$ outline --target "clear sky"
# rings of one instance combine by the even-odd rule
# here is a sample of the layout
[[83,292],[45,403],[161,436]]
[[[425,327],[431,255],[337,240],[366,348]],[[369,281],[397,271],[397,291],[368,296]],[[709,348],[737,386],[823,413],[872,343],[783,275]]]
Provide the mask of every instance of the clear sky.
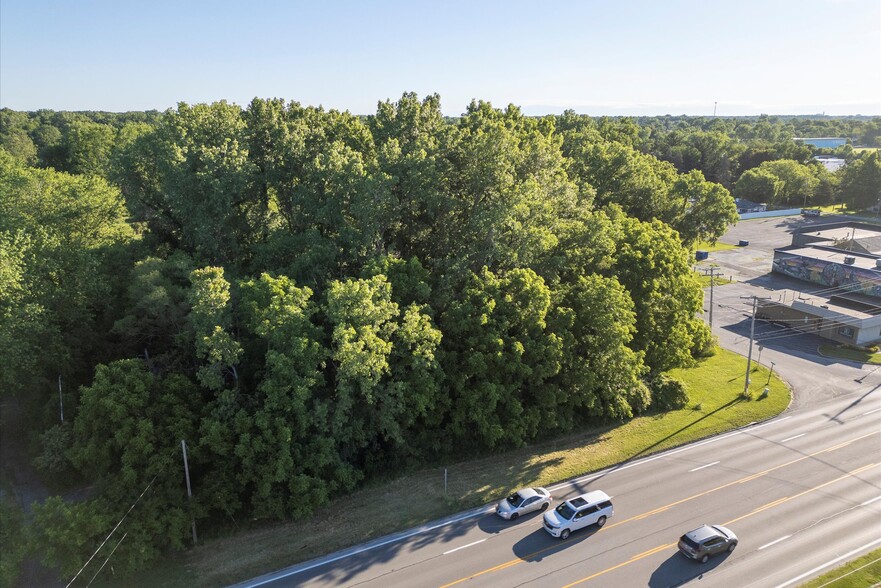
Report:
[[505,0],[501,1],[339,0],[208,0],[0,0],[0,106],[20,110],[165,110],[179,102],[198,103],[225,99],[245,107],[253,97],[279,98],[364,114],[375,113],[377,101],[396,100],[404,92],[439,93],[445,115],[459,115],[473,98],[487,100],[499,108],[513,102],[529,114],[558,113],[567,108],[590,115],[712,114],[716,102],[718,115],[771,114],[881,114],[881,0]]

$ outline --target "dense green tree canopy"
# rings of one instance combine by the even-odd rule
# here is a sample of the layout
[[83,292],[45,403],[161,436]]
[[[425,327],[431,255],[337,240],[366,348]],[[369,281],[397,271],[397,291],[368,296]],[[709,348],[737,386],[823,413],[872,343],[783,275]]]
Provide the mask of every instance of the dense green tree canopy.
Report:
[[[685,394],[676,388],[653,399],[647,384],[667,381],[658,374],[689,364],[712,345],[712,335],[701,319],[702,291],[691,271],[690,247],[719,238],[737,218],[732,194],[774,204],[843,199],[852,207],[878,202],[881,163],[847,146],[845,171],[831,174],[809,160],[814,150],[791,139],[816,133],[873,142],[879,122],[862,118],[710,117],[592,118],[575,114],[530,118],[513,105],[500,109],[476,99],[454,120],[443,117],[439,96],[408,93],[365,116],[258,97],[243,108],[226,102],[178,106],[163,113],[0,112],[0,352],[6,361],[0,386],[28,402],[43,467],[74,485],[89,479],[95,494],[81,504],[52,499],[34,511],[46,561],[67,573],[75,569],[138,497],[117,556],[120,570],[134,569],[168,549],[184,548],[191,515],[218,534],[232,521],[302,517],[338,495],[383,476],[472,454],[523,446],[543,438],[676,405]],[[191,510],[180,472],[181,441],[186,441],[194,497]],[[56,409],[59,374],[66,416],[61,426]]]

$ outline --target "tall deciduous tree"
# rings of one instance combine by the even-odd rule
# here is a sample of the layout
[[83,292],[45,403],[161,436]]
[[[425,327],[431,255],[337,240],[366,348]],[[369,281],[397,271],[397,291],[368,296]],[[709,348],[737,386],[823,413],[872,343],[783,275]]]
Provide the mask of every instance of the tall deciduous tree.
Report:
[[29,357],[28,361],[8,366],[14,380],[33,382],[35,376],[50,375],[54,380],[59,374],[88,373],[92,366],[87,360],[100,344],[99,320],[112,304],[112,286],[117,281],[108,268],[109,253],[113,248],[130,242],[133,230],[125,223],[126,211],[118,190],[99,177],[84,177],[23,167],[0,148],[0,238],[7,246],[2,255],[4,269],[11,281],[6,285],[13,300],[8,304],[0,303],[0,307],[13,332],[23,333],[18,350],[7,357],[22,353]]
[[847,166],[843,171],[840,188],[842,199],[851,208],[859,210],[881,203],[881,159],[876,152],[860,159]]
[[459,299],[452,302],[442,321],[445,345],[444,363],[452,397],[451,432],[460,447],[471,446],[475,441],[490,449],[504,444],[519,446],[534,438],[544,425],[554,426],[558,421],[552,413],[567,392],[556,387],[552,379],[560,370],[563,350],[561,338],[549,329],[546,320],[551,304],[551,292],[542,279],[531,270],[517,269],[500,278],[486,269],[473,276]]
[[670,227],[656,220],[649,223],[641,222],[609,209],[610,214],[620,226],[615,261],[611,272],[627,289],[635,305],[637,330],[633,343],[634,350],[645,352],[645,364],[655,373],[687,365],[692,361],[691,352],[699,322],[698,313],[702,311],[703,294],[699,284],[690,270],[689,251],[682,246],[676,234]]
[[266,208],[254,183],[255,167],[248,157],[245,125],[240,108],[222,101],[209,105],[202,104],[191,106],[181,103],[177,109],[167,111],[157,131],[155,147],[158,177],[159,201],[154,209],[170,223],[173,237],[196,258],[211,263],[237,262],[248,255],[253,244],[262,240]]
[[641,380],[645,370],[642,360],[643,353],[633,351],[630,346],[637,329],[635,306],[625,288],[614,278],[605,278],[595,273],[577,278],[560,293],[561,300],[554,313],[553,324],[556,332],[561,334],[564,349],[562,367],[559,377],[559,388],[567,392],[561,396],[558,408],[552,411],[558,429],[567,430],[589,418],[625,419],[644,411],[648,404],[645,387]]
[[311,299],[312,293],[309,288],[299,288],[287,277],[264,274],[258,279],[242,283],[242,303],[247,325],[266,345],[264,371],[251,405],[235,422],[237,428],[233,454],[239,465],[237,482],[250,490],[251,509],[255,516],[301,516],[327,501],[341,489],[350,488],[356,477],[350,465],[343,462],[333,443],[328,418],[332,405],[328,396],[323,369],[330,353],[322,342],[322,334],[313,322],[317,307]]
[[760,203],[770,203],[778,201],[783,183],[777,176],[766,170],[759,168],[755,168],[747,171],[738,179],[734,189],[734,194],[736,197]]
[[190,275],[192,288],[189,299],[191,307],[189,318],[195,337],[196,355],[205,362],[198,370],[198,380],[208,389],[218,391],[224,387],[230,374],[237,382],[238,376],[235,367],[241,355],[242,348],[230,333],[232,317],[230,305],[230,284],[225,280],[223,267],[206,267],[192,271]]

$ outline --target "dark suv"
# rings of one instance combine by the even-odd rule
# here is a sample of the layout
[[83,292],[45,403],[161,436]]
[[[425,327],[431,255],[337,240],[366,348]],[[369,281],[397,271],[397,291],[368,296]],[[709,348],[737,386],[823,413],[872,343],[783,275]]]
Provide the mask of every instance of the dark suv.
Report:
[[717,525],[704,525],[687,533],[680,538],[678,545],[680,551],[686,556],[705,564],[711,556],[725,551],[732,552],[738,543],[736,535],[730,530],[725,527]]

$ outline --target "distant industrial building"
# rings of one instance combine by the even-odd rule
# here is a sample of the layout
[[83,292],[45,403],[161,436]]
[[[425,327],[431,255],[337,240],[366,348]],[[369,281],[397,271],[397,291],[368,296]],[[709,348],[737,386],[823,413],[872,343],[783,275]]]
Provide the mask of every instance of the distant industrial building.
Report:
[[864,346],[881,341],[881,227],[865,223],[852,223],[843,222],[811,226],[794,233],[791,246],[774,250],[773,272],[823,287],[812,294],[784,291],[777,300],[760,300],[756,315],[774,322],[780,322],[791,328],[816,334],[835,341]]
[[822,155],[814,156],[814,159],[823,165],[830,172],[834,172],[846,166],[846,161],[844,158]]
[[812,145],[818,148],[834,149],[844,145],[847,143],[847,138],[820,137],[810,138],[797,138],[797,137],[792,140]]

